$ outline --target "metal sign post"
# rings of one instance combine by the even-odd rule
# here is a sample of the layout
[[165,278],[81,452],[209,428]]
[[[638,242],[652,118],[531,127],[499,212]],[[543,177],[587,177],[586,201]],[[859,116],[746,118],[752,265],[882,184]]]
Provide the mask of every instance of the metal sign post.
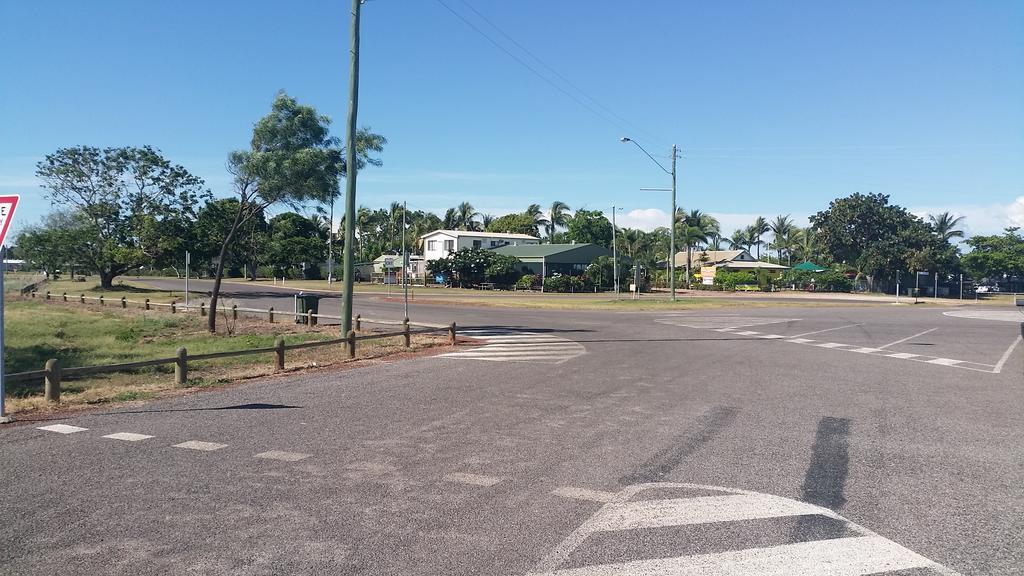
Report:
[[185,259],[185,293],[184,297],[185,301],[185,306],[186,312],[189,308],[189,277],[190,257],[190,253],[186,250]]
[[4,303],[5,297],[4,278],[6,270],[6,255],[7,251],[5,243],[6,237],[8,231],[20,198],[19,194],[18,195],[0,196],[0,423],[7,423],[14,420],[6,415],[5,402],[6,393],[5,388],[5,372],[4,361],[6,357],[4,339]]

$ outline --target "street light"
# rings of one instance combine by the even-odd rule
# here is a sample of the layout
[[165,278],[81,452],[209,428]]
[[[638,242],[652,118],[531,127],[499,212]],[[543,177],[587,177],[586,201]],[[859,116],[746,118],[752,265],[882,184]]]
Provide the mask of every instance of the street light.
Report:
[[625,143],[630,142],[634,144],[660,168],[666,173],[671,175],[672,183],[671,189],[672,197],[672,204],[670,216],[670,282],[671,300],[676,302],[675,279],[675,225],[676,203],[676,169],[677,145],[673,144],[671,151],[671,170],[668,170],[649,153],[637,142],[627,137],[621,137],[620,142]]

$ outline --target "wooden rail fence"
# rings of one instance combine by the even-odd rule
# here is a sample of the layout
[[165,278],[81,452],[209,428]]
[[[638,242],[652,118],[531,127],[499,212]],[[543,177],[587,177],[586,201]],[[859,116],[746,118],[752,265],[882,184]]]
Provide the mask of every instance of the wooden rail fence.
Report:
[[[176,357],[112,364],[64,368],[58,359],[48,359],[42,370],[6,374],[5,380],[11,383],[29,381],[42,378],[44,382],[44,395],[48,401],[59,402],[61,383],[63,379],[96,374],[126,371],[147,367],[170,364],[175,364],[175,386],[185,386],[188,378],[188,363],[244,355],[273,353],[275,358],[275,371],[284,371],[286,351],[342,344],[346,346],[350,360],[356,358],[357,342],[361,341],[402,336],[406,348],[411,347],[411,336],[418,334],[424,334],[444,331],[448,333],[449,345],[455,345],[457,341],[457,325],[453,322],[446,326],[422,323],[412,323],[407,320],[400,321],[362,318],[359,314],[355,318],[355,329],[349,331],[345,337],[291,344],[286,344],[282,335],[276,339],[274,346],[194,355],[189,355],[185,347],[178,348]],[[177,312],[176,302],[167,303],[142,302],[130,300],[123,297],[116,301],[123,309],[130,303],[143,305],[147,310],[154,306],[167,306],[173,314]],[[359,335],[362,323],[402,326],[400,331],[376,332]],[[252,312],[266,314],[270,322],[274,321],[274,307],[265,310],[233,306],[230,311],[236,319],[238,312]],[[308,313],[303,315],[309,324],[313,325],[320,318],[341,320],[340,316]],[[97,300],[101,306],[106,304],[103,296],[88,297],[82,294],[77,297],[82,305],[88,300]],[[205,315],[205,305],[201,304],[197,309],[201,315]],[[62,300],[68,302],[68,293],[62,293]],[[45,292],[45,299],[50,300],[52,296],[50,292]],[[421,328],[413,331],[412,326]],[[37,297],[34,291],[32,297]]]

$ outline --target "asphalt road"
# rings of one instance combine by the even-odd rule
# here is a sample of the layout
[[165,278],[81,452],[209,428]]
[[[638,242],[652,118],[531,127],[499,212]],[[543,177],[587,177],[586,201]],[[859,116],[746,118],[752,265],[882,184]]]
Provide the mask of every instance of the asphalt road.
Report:
[[[1024,570],[1024,436],[1022,428],[1024,354],[1014,311],[921,306],[741,308],[695,312],[587,312],[415,305],[413,319],[429,322],[455,321],[487,344],[444,351],[448,354],[346,370],[268,379],[218,391],[0,429],[0,574],[563,574],[567,575],[642,574],[1021,574]],[[359,295],[355,310],[366,316],[401,317],[401,304]],[[277,298],[269,293],[232,296],[254,302]],[[78,428],[42,430],[56,424]]]

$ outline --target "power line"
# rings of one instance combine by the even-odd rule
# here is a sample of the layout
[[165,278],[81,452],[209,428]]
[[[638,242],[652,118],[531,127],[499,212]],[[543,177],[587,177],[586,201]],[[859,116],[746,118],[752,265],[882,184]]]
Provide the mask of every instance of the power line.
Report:
[[658,141],[664,141],[664,139],[635,125],[625,118],[603,104],[567,78],[515,39],[473,6],[466,0],[459,0],[470,10],[509,41],[567,85],[572,88],[599,108],[623,123],[633,131],[641,133]]
[[[442,0],[436,0],[439,4],[501,51],[546,83],[566,96],[596,116],[622,130],[628,131],[634,129],[611,116],[604,114],[554,82],[517,55],[512,52]],[[523,50],[528,54],[532,55],[529,51]],[[522,47],[513,40],[516,45]],[[542,65],[547,66],[541,62]]]

